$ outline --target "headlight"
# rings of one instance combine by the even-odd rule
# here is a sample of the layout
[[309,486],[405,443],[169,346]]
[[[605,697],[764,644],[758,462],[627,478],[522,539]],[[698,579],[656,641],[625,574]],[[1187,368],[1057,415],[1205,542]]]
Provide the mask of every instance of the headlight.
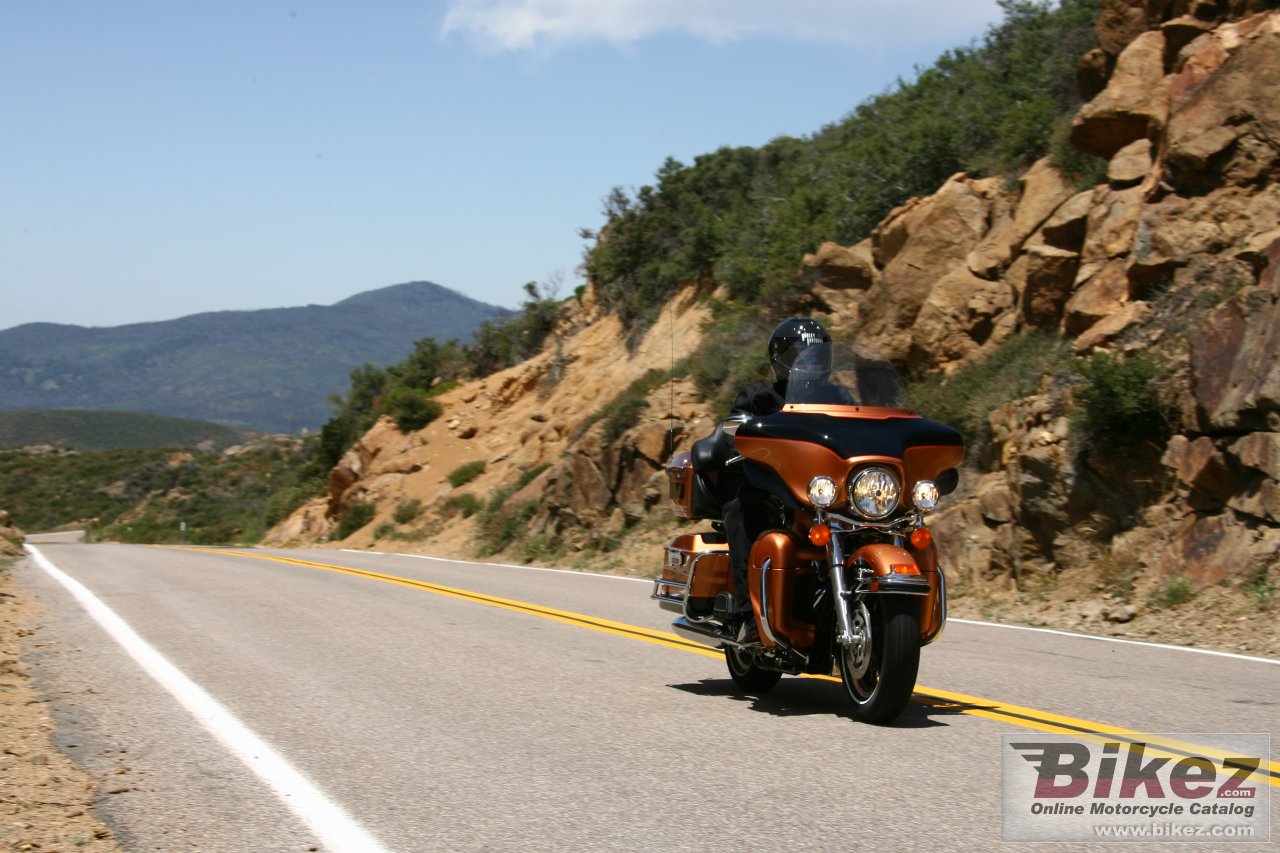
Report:
[[818,507],[823,508],[829,507],[836,501],[838,494],[838,486],[832,478],[825,476],[817,476],[810,482],[808,490],[808,497],[811,503]]
[[850,485],[850,497],[853,504],[862,515],[874,519],[883,518],[891,513],[897,506],[900,494],[900,487],[892,472],[884,468],[873,466],[863,470],[855,476]]
[[912,489],[912,502],[917,509],[923,512],[931,511],[937,504],[940,498],[940,490],[934,482],[927,480],[919,480]]

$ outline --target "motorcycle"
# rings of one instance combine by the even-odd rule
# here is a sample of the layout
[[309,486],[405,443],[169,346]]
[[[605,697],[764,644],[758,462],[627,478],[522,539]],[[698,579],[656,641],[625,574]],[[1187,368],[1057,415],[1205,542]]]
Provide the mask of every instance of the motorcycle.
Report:
[[[824,343],[822,375],[792,370],[781,410],[769,415],[733,415],[710,434],[672,457],[666,468],[671,506],[679,519],[711,520],[711,529],[677,534],[666,543],[662,570],[651,595],[663,609],[679,614],[671,625],[677,635],[723,651],[731,680],[746,693],[761,693],[774,687],[784,674],[839,674],[856,720],[881,724],[899,717],[914,691],[921,648],[938,639],[947,621],[946,581],[925,516],[957,486],[965,447],[958,431],[903,408],[901,387],[888,360]],[[776,525],[756,537],[750,551],[748,582],[759,638],[740,642],[733,611],[733,581],[721,510],[744,482],[768,495],[777,510]]]

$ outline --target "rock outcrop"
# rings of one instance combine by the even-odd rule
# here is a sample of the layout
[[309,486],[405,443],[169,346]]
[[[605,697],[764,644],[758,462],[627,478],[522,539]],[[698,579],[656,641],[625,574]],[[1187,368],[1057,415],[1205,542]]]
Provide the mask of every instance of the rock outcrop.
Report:
[[0,509],[0,557],[10,557],[21,556],[24,552],[21,545],[24,533],[12,525],[8,511]]
[[1158,574],[1180,572],[1202,584],[1233,576],[1265,577],[1280,553],[1276,457],[1280,434],[1280,100],[1260,80],[1280,80],[1280,11],[1238,18],[1241,4],[1108,2],[1100,23],[1102,84],[1076,117],[1072,138],[1082,149],[1109,158],[1106,183],[1077,192],[1044,160],[1031,168],[1014,188],[957,174],[932,197],[911,200],[890,214],[871,237],[845,254],[865,260],[854,280],[826,272],[839,247],[805,258],[808,274],[835,315],[850,317],[846,330],[872,336],[901,364],[949,369],[991,351],[1010,336],[1029,328],[1052,328],[1073,342],[1075,352],[1147,350],[1163,360],[1170,374],[1166,395],[1177,412],[1173,438],[1154,457],[1153,470],[1127,473],[1156,481],[1142,487],[1111,485],[1135,460],[1108,459],[1107,448],[1082,448],[1069,427],[1070,389],[1044,387],[1038,396],[1004,406],[991,416],[995,470],[975,478],[969,498],[939,515],[940,538],[964,543],[954,561],[969,582],[1019,578],[1101,558],[1130,560]]
[[[267,544],[298,544],[332,540],[351,507],[365,503],[377,508],[372,520],[340,544],[367,547],[377,539],[414,543],[438,553],[474,554],[486,545],[478,538],[474,517],[466,517],[451,499],[465,494],[482,503],[532,475],[518,493],[507,495],[507,507],[514,509],[534,501],[537,510],[521,521],[523,535],[554,539],[557,550],[573,552],[615,537],[658,501],[657,482],[672,444],[711,429],[705,405],[696,399],[686,378],[672,381],[653,394],[653,404],[613,443],[602,438],[611,405],[621,393],[652,369],[667,371],[695,347],[708,312],[704,293],[693,287],[670,302],[649,331],[631,348],[627,332],[616,316],[603,314],[589,289],[580,301],[571,300],[562,311],[551,345],[531,360],[441,395],[445,414],[421,430],[405,434],[386,417],[360,438],[330,473],[327,496],[311,501],[267,534]],[[419,526],[395,524],[395,510],[414,502],[426,511]],[[483,463],[483,472],[460,487],[450,486],[450,475],[466,463]]]

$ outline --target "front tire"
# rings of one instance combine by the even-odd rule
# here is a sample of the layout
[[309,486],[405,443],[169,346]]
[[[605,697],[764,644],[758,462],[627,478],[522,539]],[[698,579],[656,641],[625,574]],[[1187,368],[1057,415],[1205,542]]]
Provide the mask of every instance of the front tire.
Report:
[[726,647],[725,652],[727,666],[733,682],[743,691],[749,693],[766,693],[778,683],[782,675],[781,671],[765,669],[757,665],[750,652]]
[[918,670],[920,651],[918,603],[914,597],[899,595],[880,595],[858,602],[851,608],[850,619],[856,642],[840,649],[841,678],[857,719],[869,723],[886,723],[896,718],[906,706],[913,692]]

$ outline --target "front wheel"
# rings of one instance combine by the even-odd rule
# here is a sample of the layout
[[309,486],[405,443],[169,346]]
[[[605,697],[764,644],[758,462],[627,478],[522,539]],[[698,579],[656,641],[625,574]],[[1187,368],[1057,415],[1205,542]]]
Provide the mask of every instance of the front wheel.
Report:
[[752,655],[746,651],[726,647],[725,652],[727,665],[731,678],[739,688],[748,693],[763,693],[772,689],[778,682],[782,675],[781,671],[765,669],[756,664]]
[[840,650],[841,676],[846,692],[853,704],[853,715],[862,722],[885,723],[897,718],[910,700],[917,676],[920,651],[918,603],[914,597],[898,595],[880,595],[858,602],[851,608],[850,619],[854,642]]

